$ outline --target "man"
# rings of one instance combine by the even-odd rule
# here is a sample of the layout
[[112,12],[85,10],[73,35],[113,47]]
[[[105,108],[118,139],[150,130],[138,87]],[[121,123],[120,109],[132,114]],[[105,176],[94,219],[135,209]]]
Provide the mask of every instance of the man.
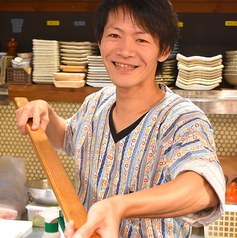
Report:
[[207,118],[201,110],[187,100],[173,93],[164,85],[156,85],[154,78],[158,64],[167,58],[178,36],[177,20],[168,0],[104,0],[98,8],[96,23],[96,33],[101,54],[106,68],[115,87],[107,87],[87,97],[78,112],[71,118],[66,121],[59,117],[45,101],[32,101],[25,107],[17,111],[18,126],[22,133],[26,134],[24,127],[29,117],[33,117],[33,130],[38,129],[39,122],[45,130],[55,149],[65,151],[68,156],[74,156],[76,171],[76,190],[83,204],[88,211],[88,222],[77,231],[74,231],[74,222],[70,221],[65,232],[66,238],[79,237],[88,238],[95,230],[102,238],[127,237],[189,237],[191,233],[191,226],[200,226],[205,225],[219,218],[223,211],[225,185],[222,171],[216,155],[212,128]]

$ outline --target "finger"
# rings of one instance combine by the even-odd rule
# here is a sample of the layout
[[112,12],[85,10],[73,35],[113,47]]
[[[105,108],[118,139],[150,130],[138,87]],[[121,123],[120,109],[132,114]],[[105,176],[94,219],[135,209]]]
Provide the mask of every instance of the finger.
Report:
[[39,128],[40,122],[40,116],[37,114],[33,116],[33,121],[31,129],[33,130],[37,130]]
[[64,232],[65,237],[68,238],[72,238],[75,232],[75,225],[74,221],[69,221],[67,224],[66,228]]
[[26,129],[26,125],[28,118],[25,118],[24,115],[21,117],[22,114],[20,110],[18,110],[20,109],[16,110],[15,115],[16,113],[17,122],[17,126],[19,130],[23,135],[27,135],[28,134]]

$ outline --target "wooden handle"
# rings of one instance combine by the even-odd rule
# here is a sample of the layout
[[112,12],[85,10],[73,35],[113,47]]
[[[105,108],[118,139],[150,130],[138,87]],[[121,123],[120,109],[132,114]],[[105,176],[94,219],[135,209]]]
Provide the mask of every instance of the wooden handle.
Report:
[[[51,185],[60,207],[65,217],[66,221],[73,220],[76,226],[76,230],[86,223],[87,218],[87,214],[85,209],[82,204],[63,166],[51,144],[46,134],[40,126],[37,131],[31,130],[32,124],[31,118],[27,123],[26,128],[28,132],[40,162],[49,181]],[[16,97],[15,100],[17,107],[20,108],[27,104],[28,100],[22,97]],[[97,238],[101,237],[97,234],[94,234],[90,237]]]

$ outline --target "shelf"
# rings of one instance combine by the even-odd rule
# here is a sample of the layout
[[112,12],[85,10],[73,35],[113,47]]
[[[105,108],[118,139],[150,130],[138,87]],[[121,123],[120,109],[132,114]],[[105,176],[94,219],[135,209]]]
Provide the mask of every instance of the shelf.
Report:
[[[77,103],[81,103],[84,101],[85,97],[94,92],[98,91],[101,88],[97,88],[88,86],[76,89],[62,88],[57,88],[53,85],[39,85],[33,84],[29,86],[23,85],[9,85],[8,90],[9,96],[9,100],[14,100],[14,97],[26,97],[29,101],[38,99],[42,99],[51,102]],[[183,97],[191,100],[195,104],[199,107],[207,114],[237,114],[237,90],[229,89],[225,89],[206,91],[192,91],[182,90],[175,88],[171,88],[174,92]]]
[[[76,0],[72,1],[58,0],[47,0],[49,1],[43,0],[20,0],[22,1],[16,0],[0,0],[0,11],[19,11],[42,12],[94,12],[97,8],[101,0]],[[171,0],[175,10],[178,12],[212,13],[237,13],[237,4],[236,0]]]
[[29,101],[39,99],[45,100],[49,102],[56,102],[77,103],[81,103],[84,101],[85,97],[94,92],[98,91],[100,88],[89,87],[77,88],[57,88],[53,85],[41,85],[33,84],[29,86],[23,85],[13,85],[13,84],[8,86],[9,101],[10,100],[14,100],[15,97],[26,97]]

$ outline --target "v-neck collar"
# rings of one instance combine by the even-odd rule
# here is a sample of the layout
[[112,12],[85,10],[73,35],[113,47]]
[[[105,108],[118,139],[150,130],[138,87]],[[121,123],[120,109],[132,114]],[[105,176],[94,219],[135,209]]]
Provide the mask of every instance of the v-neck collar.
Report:
[[111,108],[109,115],[109,125],[111,133],[115,143],[116,143],[122,139],[130,133],[132,132],[145,116],[148,112],[147,112],[144,114],[137,120],[129,126],[121,131],[117,133],[116,132],[112,116],[113,109],[115,108],[116,104],[116,102],[115,101]]

